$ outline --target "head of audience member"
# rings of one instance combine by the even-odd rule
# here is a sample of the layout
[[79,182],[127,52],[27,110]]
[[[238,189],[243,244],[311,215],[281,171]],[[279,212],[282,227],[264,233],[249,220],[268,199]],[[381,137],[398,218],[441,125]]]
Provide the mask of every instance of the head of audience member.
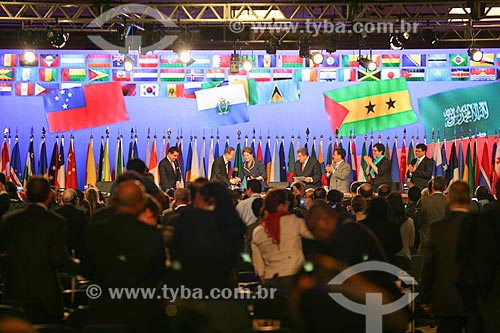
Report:
[[0,172],[0,183],[5,186],[6,184],[6,176],[5,174]]
[[214,211],[216,215],[220,218],[221,222],[225,224],[233,223],[235,219],[239,219],[233,204],[232,198],[230,193],[222,183],[215,181],[214,182],[210,182],[201,187],[196,197],[195,203],[195,207],[203,210]]
[[226,161],[230,161],[234,158],[235,154],[235,149],[233,147],[229,146],[224,149],[224,156],[226,160]]
[[352,211],[354,214],[359,213],[363,213],[366,209],[367,202],[366,201],[361,195],[355,195],[351,200],[351,207]]
[[447,182],[447,181],[446,177],[442,176],[438,176],[433,179],[433,183],[432,192],[444,192],[446,188]]
[[428,195],[432,194],[434,183],[434,178],[431,178],[427,183],[427,193],[428,191],[427,195]]
[[330,241],[336,229],[339,215],[337,211],[329,206],[327,203],[321,202],[315,202],[311,207],[307,215],[306,219],[306,223],[308,228],[318,242],[327,243]]
[[412,186],[408,191],[408,199],[409,203],[415,203],[419,201],[421,197],[421,192],[419,188],[415,186]]
[[244,147],[242,151],[243,158],[244,158],[246,162],[251,163],[254,159],[254,152],[252,148],[248,147]]
[[363,183],[357,190],[359,195],[360,195],[368,201],[372,199],[373,197],[373,189],[371,184],[369,183]]
[[74,189],[65,189],[62,195],[62,203],[65,205],[77,206],[78,204],[79,199],[77,193]]
[[18,197],[17,189],[16,185],[12,182],[11,183],[10,181],[6,183],[5,187],[8,195],[11,200],[20,200],[19,195]]
[[366,215],[367,213],[366,219],[369,223],[374,224],[378,224],[386,222],[388,218],[388,204],[385,198],[374,197],[370,202],[366,210]]
[[420,143],[416,145],[415,150],[415,156],[418,160],[419,159],[426,155],[427,147],[425,144],[421,143]]
[[[190,183],[188,183],[188,190],[190,191],[191,197],[191,202],[195,202],[197,194],[202,187],[209,183],[208,179],[207,179],[203,177],[198,177],[200,178],[195,179],[195,181]],[[173,196],[175,194],[172,194],[172,198]]]
[[305,192],[306,190],[305,185],[303,182],[296,180],[291,185],[292,192],[295,196],[300,195],[298,196],[303,197],[305,196]]
[[134,171],[141,175],[145,175],[145,174],[147,171],[147,167],[145,163],[145,162],[138,158],[131,158],[127,163],[126,167],[127,171]]
[[119,183],[117,187],[116,192],[114,199],[115,213],[118,214],[125,214],[137,216],[144,210],[144,196],[145,190],[143,184],[137,180],[126,180]]
[[167,155],[169,159],[169,160],[173,162],[177,160],[180,154],[178,148],[174,146],[169,148]]
[[313,199],[316,200],[321,200],[326,201],[327,193],[325,189],[321,187],[317,187],[319,188],[315,188],[313,192]]
[[344,160],[346,155],[346,153],[345,149],[339,147],[335,149],[333,155],[333,162],[335,163],[339,163],[339,162]]
[[259,218],[262,217],[262,209],[264,201],[264,199],[260,197],[261,198],[255,198],[257,199],[253,200],[251,208],[253,213],[255,217]]
[[98,190],[94,188],[88,188],[85,193],[85,198],[89,203],[90,209],[91,207],[91,211],[93,211],[99,207],[102,203],[99,196]]
[[342,192],[335,189],[333,189],[329,191],[327,195],[327,201],[329,205],[334,205],[339,206],[337,205],[342,205],[342,200],[343,202],[344,195]]
[[351,196],[358,194],[358,189],[363,183],[358,181],[354,181],[353,183],[352,181],[350,188],[350,192]]
[[377,195],[380,197],[387,198],[387,196],[391,193],[391,189],[388,185],[384,184],[383,184],[379,186],[377,190]]
[[490,194],[487,187],[483,185],[481,185],[477,187],[475,191],[475,196],[479,201],[484,200],[489,200]]
[[43,204],[47,206],[52,199],[50,194],[51,192],[50,185],[47,179],[43,177],[35,176],[36,177],[31,177],[28,183],[27,187],[27,191],[26,193],[28,201],[35,203],[39,203]]
[[421,199],[423,199],[429,196],[430,194],[429,190],[428,188],[424,188],[421,192],[420,200]]
[[301,163],[305,163],[309,156],[308,151],[305,147],[304,147],[302,147],[297,150],[297,160]]
[[263,208],[264,216],[271,214],[280,213],[284,213],[288,212],[288,198],[285,190],[276,188],[268,191],[264,199]]
[[450,185],[448,189],[448,193],[447,197],[449,205],[450,210],[457,209],[457,208],[464,209],[469,209],[471,201],[470,188],[469,184],[465,181],[457,180]]
[[246,193],[249,197],[254,194],[260,194],[262,189],[262,187],[259,181],[255,179],[252,179],[247,182],[247,184]]
[[387,197],[387,202],[389,207],[389,211],[388,213],[389,217],[393,219],[399,225],[401,225],[407,218],[405,211],[404,203],[402,197],[400,193],[392,192],[394,193],[390,193]]
[[378,143],[374,145],[372,150],[374,159],[375,158],[377,158],[385,154],[385,148],[383,144],[382,143]]
[[179,188],[175,190],[174,195],[173,207],[174,209],[182,205],[189,205],[191,201],[191,196],[190,192],[186,189],[182,188]]
[[156,198],[146,192],[144,195],[144,207],[143,211],[138,214],[138,220],[148,225],[155,227],[157,226],[162,210],[161,205]]
[[146,177],[153,181],[155,181],[155,177],[154,177],[153,173],[149,172],[146,172],[145,175]]

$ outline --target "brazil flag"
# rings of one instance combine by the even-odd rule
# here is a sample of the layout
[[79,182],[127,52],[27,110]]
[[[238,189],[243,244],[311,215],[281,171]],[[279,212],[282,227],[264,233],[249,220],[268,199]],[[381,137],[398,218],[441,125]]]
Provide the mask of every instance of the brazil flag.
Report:
[[324,93],[325,106],[326,112],[329,118],[333,131],[340,130],[339,135],[348,136],[351,129],[357,134],[364,134],[373,131],[380,131],[410,124],[417,122],[417,117],[411,105],[410,98],[405,78],[377,81],[329,91]]

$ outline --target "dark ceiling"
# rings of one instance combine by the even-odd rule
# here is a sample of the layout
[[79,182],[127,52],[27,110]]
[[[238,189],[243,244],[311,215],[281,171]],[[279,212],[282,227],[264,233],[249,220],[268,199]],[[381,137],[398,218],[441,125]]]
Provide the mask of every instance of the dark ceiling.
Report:
[[[262,48],[269,39],[274,38],[280,41],[280,49],[297,49],[297,42],[301,39],[309,41],[312,47],[323,48],[327,39],[336,41],[338,49],[348,49],[365,48],[384,49],[389,47],[389,32],[372,32],[365,35],[346,31],[358,23],[370,27],[379,24],[393,24],[397,26],[402,21],[418,25],[405,48],[467,48],[473,44],[479,47],[498,47],[500,43],[500,13],[491,8],[500,7],[500,1],[345,1],[253,1],[249,3],[213,2],[201,0],[180,2],[151,0],[138,0],[133,3],[149,6],[145,12],[137,12],[136,8],[126,2],[105,0],[87,1],[68,0],[64,2],[47,0],[42,2],[34,1],[0,1],[0,45],[4,48],[22,48],[21,39],[29,43],[28,37],[36,39],[36,48],[50,48],[46,40],[47,28],[58,26],[71,36],[65,48],[80,49],[93,49],[98,48],[88,39],[88,35],[99,34],[112,43],[123,43],[123,37],[130,26],[129,35],[141,36],[143,44],[151,44],[166,35],[178,35],[189,42],[193,49],[231,49],[235,41],[246,44],[256,49]],[[260,32],[250,28],[251,24],[280,24],[284,28],[285,22],[294,24],[299,32],[287,28],[272,32],[268,30]],[[308,24],[324,24],[334,24],[339,30],[333,35],[325,31],[318,33],[303,33]],[[422,39],[422,30],[429,30],[436,34],[437,40],[433,45]],[[90,23],[104,13],[113,13],[113,17],[108,17],[101,27]],[[239,33],[231,32],[231,22],[243,21],[243,30]],[[33,31],[29,36],[23,35],[23,31]]]

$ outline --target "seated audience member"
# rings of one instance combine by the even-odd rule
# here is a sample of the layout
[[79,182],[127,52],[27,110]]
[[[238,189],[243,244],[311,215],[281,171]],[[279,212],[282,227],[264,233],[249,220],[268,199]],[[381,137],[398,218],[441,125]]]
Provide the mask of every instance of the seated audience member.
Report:
[[199,189],[195,198],[193,209],[183,210],[177,221],[170,247],[173,271],[170,271],[167,277],[173,285],[204,289],[233,287],[234,279],[233,271],[243,247],[245,227],[232,204],[231,196],[224,185],[217,181],[208,183]]
[[402,250],[403,245],[399,228],[394,222],[388,219],[388,211],[389,207],[386,199],[380,198],[373,198],[367,208],[366,218],[359,223],[371,229],[378,238],[383,247],[389,261],[387,262],[394,264],[396,253]]
[[320,187],[315,189],[314,188],[313,195],[313,199],[315,200],[319,200],[326,201],[327,193],[327,192],[324,188]]
[[76,272],[78,266],[71,258],[66,247],[65,221],[63,217],[48,210],[47,205],[50,199],[50,185],[47,179],[35,176],[30,178],[27,187],[27,198],[29,203],[25,208],[15,211],[4,217],[0,225],[0,252],[2,260],[3,302],[17,304],[31,300],[35,300],[41,304],[46,312],[48,321],[57,321],[63,318],[63,298],[58,273],[62,271],[70,272]]
[[358,193],[356,193],[360,195],[366,200],[367,204],[367,208],[368,208],[371,200],[373,199],[374,195],[373,189],[371,184],[369,183],[364,183],[357,189]]
[[304,183],[300,181],[296,180],[290,186],[292,190],[292,192],[295,196],[299,195],[302,199],[305,196],[306,192],[306,188]]
[[399,226],[403,247],[396,255],[396,262],[398,266],[405,271],[409,271],[411,267],[411,254],[414,249],[415,235],[414,220],[405,213],[403,200],[401,194],[393,192],[387,198],[389,209],[388,218],[397,226]]
[[378,197],[387,198],[391,192],[391,188],[387,185],[385,184],[383,184],[378,187],[377,192]]
[[126,167],[127,171],[134,171],[141,175],[142,181],[147,193],[148,193],[155,197],[165,209],[168,205],[165,195],[155,183],[152,179],[146,176],[147,168],[145,164],[142,160],[135,158],[128,160]]
[[10,200],[8,211],[9,212],[10,212],[17,209],[23,208],[27,205],[20,198],[18,194],[16,185],[15,184],[11,182],[7,182],[5,186],[8,195]]
[[350,193],[351,197],[353,197],[358,194],[358,189],[363,183],[364,182],[355,181],[351,183],[350,189]]
[[288,212],[288,204],[286,191],[281,189],[273,189],[267,193],[264,199],[263,212],[263,217],[259,226],[254,229],[252,241],[253,264],[257,275],[268,284],[273,285],[285,290],[290,288],[294,276],[301,268],[305,261],[302,249],[301,237],[312,238],[311,234],[307,228],[304,220]]
[[75,255],[78,259],[80,256],[81,244],[85,231],[88,225],[88,217],[84,212],[76,207],[78,204],[78,197],[76,191],[73,189],[67,189],[63,192],[62,199],[63,205],[56,208],[54,212],[63,216],[66,220],[67,246],[70,253]]
[[162,211],[162,208],[159,202],[152,196],[146,193],[144,195],[145,199],[144,202],[145,206],[143,211],[138,215],[138,220],[148,225],[155,227],[159,224],[160,215]]
[[246,230],[245,239],[245,253],[252,254],[251,246],[253,234],[254,229],[258,226],[259,226],[259,223],[263,216],[262,215],[262,209],[263,203],[264,201],[262,197],[260,197],[255,199],[252,203],[252,207],[251,208],[253,213],[256,218],[256,222],[248,226],[247,226]]
[[174,193],[174,199],[172,203],[172,210],[163,215],[161,219],[161,224],[164,226],[174,226],[175,221],[183,210],[191,206],[191,196],[190,192],[186,189],[182,188],[177,188]]
[[341,224],[351,222],[355,222],[355,216],[354,216],[343,206],[344,193],[338,190],[331,190],[328,192],[327,199],[328,197],[328,202],[332,207],[336,209],[339,214],[339,223]]
[[236,206],[236,210],[245,225],[247,226],[251,225],[256,222],[257,218],[254,214],[252,210],[252,202],[258,198],[261,198],[261,184],[259,180],[255,179],[250,179],[247,184],[246,194],[247,198],[239,202]]
[[[126,180],[117,185],[114,200],[115,211],[109,222],[89,227],[84,243],[82,262],[82,274],[90,279],[104,290],[111,288],[156,288],[164,276],[165,264],[165,252],[160,230],[138,220],[139,214],[144,211],[144,186],[137,180]],[[91,308],[97,319],[116,321],[123,323],[133,332],[164,332],[164,312],[161,301],[155,298],[151,299],[141,295],[137,297],[117,300],[112,298],[108,293],[104,292],[102,296],[92,301]]]
[[351,206],[350,204],[351,209],[351,213],[353,213],[354,214],[356,218],[356,222],[358,222],[365,219],[366,217],[365,210],[366,212],[366,200],[360,195],[355,195],[351,200]]
[[494,210],[500,208],[500,180],[496,182],[494,186],[495,187],[496,199],[497,200],[490,201],[492,202],[486,204],[483,208],[484,212],[485,212],[491,209]]
[[105,207],[105,205],[101,200],[99,194],[98,189],[94,188],[91,187],[86,190],[85,194],[85,198],[89,204],[89,209],[91,217],[93,214],[97,209]]
[[415,186],[412,186],[408,191],[408,202],[405,208],[405,213],[415,221],[416,215],[416,207],[417,203],[420,199],[421,195],[421,192],[419,188]]
[[483,207],[489,203],[489,202],[494,200],[493,196],[490,194],[487,187],[483,185],[476,187],[474,199],[475,198],[476,199],[471,201],[471,206],[470,208],[471,212],[475,212],[478,213],[482,211]]

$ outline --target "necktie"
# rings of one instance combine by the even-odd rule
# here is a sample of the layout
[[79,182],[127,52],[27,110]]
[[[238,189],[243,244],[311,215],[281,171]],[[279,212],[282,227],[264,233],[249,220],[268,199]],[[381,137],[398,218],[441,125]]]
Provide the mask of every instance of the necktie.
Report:
[[229,178],[230,165],[230,162],[226,162],[226,171],[228,175]]
[[302,165],[301,171],[304,171],[305,166],[305,162],[303,162]]
[[415,164],[415,169],[419,166],[420,162],[420,161],[418,158]]

